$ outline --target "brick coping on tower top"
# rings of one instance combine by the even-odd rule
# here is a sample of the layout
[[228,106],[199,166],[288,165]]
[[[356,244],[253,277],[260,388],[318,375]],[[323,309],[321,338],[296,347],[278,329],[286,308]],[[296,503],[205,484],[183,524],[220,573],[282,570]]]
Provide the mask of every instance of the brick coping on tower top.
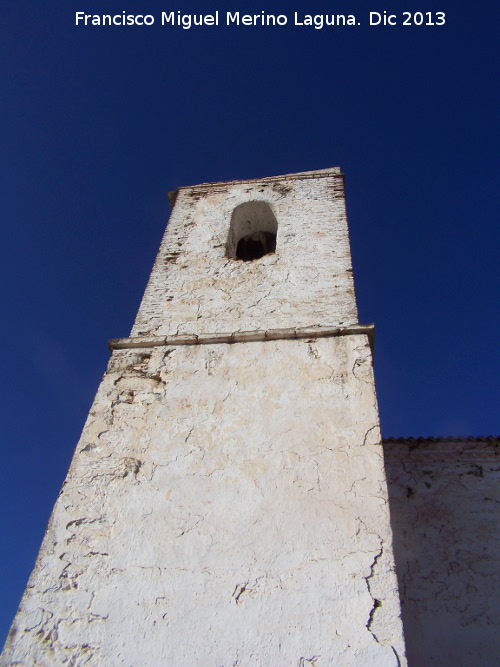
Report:
[[301,180],[333,177],[342,179],[342,192],[343,190],[345,176],[341,171],[341,167],[333,167],[331,168],[301,172],[261,178],[241,179],[237,179],[228,181],[212,182],[208,182],[190,186],[180,186],[175,190],[168,192],[169,203],[173,209],[178,194],[180,190],[201,190],[225,187],[238,184],[253,183],[257,182],[266,184],[286,180]]

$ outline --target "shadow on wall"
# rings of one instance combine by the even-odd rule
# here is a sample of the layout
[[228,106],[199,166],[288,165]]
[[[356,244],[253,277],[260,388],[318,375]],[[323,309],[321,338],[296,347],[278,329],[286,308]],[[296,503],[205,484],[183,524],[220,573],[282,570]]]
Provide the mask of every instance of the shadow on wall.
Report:
[[384,439],[384,449],[395,557],[409,667],[440,666],[498,666],[500,659],[500,440],[496,438],[461,439],[452,440],[426,439]]

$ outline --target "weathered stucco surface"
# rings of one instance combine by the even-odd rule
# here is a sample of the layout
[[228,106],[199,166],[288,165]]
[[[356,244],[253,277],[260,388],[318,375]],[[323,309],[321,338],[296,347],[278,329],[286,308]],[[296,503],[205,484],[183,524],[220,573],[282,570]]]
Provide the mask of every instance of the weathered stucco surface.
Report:
[[87,422],[14,627],[13,650],[4,657],[25,664],[231,665],[396,665],[403,654],[384,475],[369,345],[365,336],[346,336],[337,338],[158,348],[149,353],[115,351]]
[[495,666],[500,662],[500,444],[496,438],[482,439],[389,441],[384,444],[396,559],[409,665],[422,665]]
[[[180,189],[131,336],[226,332],[326,324],[346,326],[357,322],[345,204],[343,178],[338,169],[252,181],[205,185]],[[238,206],[248,201],[263,201],[269,204],[278,222],[276,252],[254,262],[242,262],[226,257],[231,212]]]
[[[287,665],[367,665],[387,667],[405,664],[402,630],[392,551],[387,492],[369,341],[357,321],[341,173],[337,169],[240,183],[218,184],[181,189],[131,336],[122,345],[143,345],[142,349],[115,349],[85,427],[0,664],[47,665],[208,666]],[[230,225],[235,207],[257,201],[266,203],[237,210],[266,214],[264,232],[277,223],[277,251],[250,262],[227,257]],[[210,342],[206,334],[246,332],[241,342]],[[305,338],[303,327],[331,326],[331,333]],[[229,254],[235,254],[239,237],[233,233]],[[271,329],[276,339],[254,341]]]

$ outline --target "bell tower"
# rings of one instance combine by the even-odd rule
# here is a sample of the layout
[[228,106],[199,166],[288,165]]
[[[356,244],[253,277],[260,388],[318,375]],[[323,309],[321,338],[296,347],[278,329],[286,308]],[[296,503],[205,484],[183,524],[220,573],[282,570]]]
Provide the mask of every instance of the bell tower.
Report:
[[172,213],[130,337],[110,341],[111,359],[86,423],[1,660],[1,664],[179,666],[215,667],[365,665],[386,667],[406,664],[391,538],[387,491],[372,364],[373,327],[358,324],[345,207],[343,174],[337,168],[285,176],[184,187],[171,194]]

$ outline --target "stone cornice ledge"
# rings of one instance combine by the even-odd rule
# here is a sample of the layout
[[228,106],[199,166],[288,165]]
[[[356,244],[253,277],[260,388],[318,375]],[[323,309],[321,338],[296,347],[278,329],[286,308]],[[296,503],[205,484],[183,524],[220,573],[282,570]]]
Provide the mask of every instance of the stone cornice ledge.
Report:
[[297,328],[288,328],[234,332],[230,333],[192,334],[180,334],[162,337],[148,337],[116,338],[109,340],[108,345],[110,351],[123,349],[148,348],[161,346],[233,343],[287,339],[321,338],[338,336],[367,334],[373,352],[375,329],[374,324],[362,325],[357,324],[346,327],[312,326]]

